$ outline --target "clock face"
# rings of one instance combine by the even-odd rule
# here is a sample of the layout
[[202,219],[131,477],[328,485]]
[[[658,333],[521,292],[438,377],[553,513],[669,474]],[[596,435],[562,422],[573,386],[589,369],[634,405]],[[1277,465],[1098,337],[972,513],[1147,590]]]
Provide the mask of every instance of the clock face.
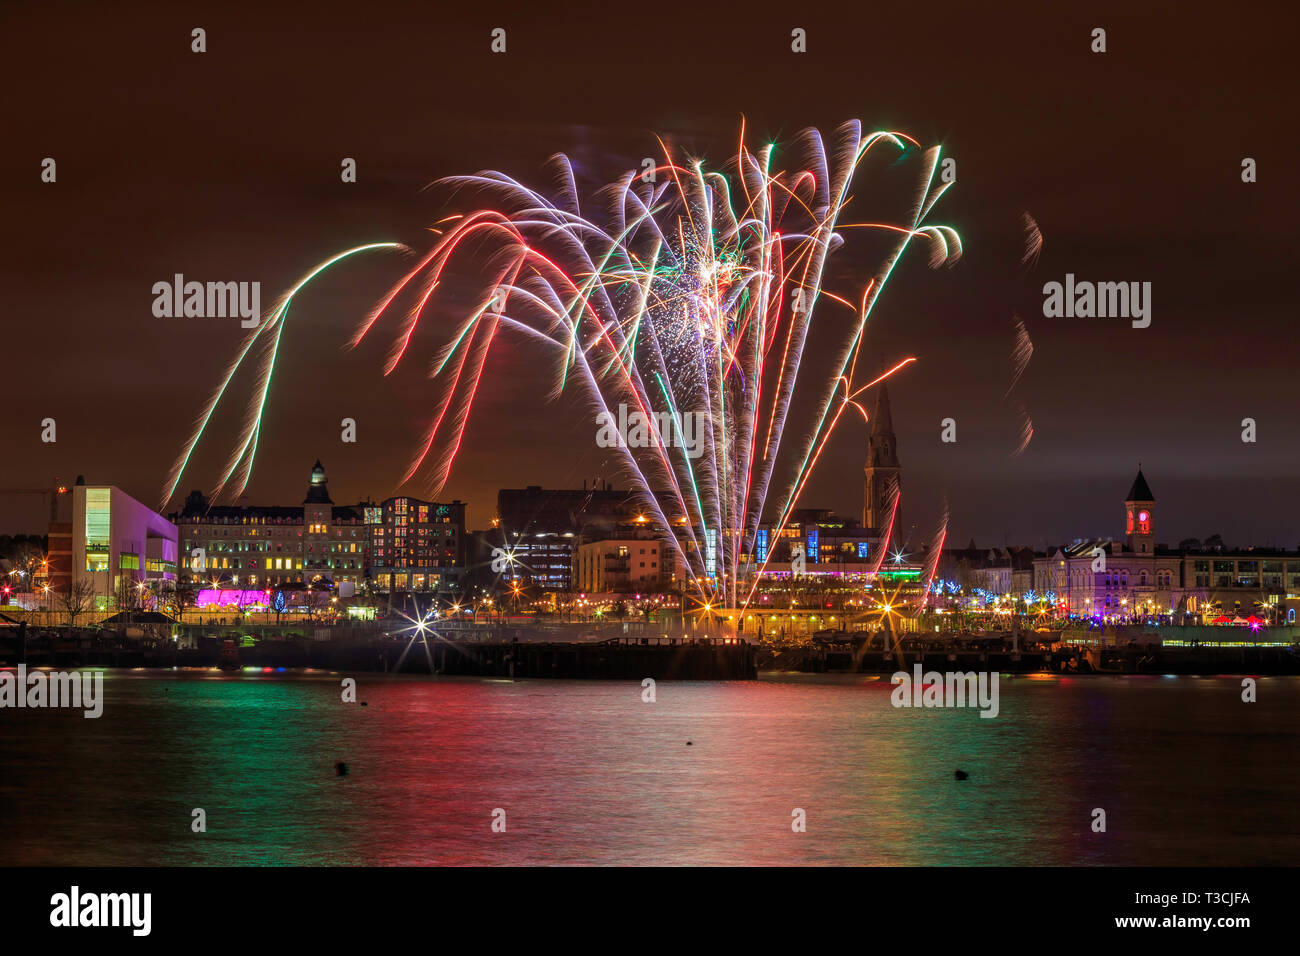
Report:
[[1146,510],[1139,512],[1139,521],[1146,523],[1149,519],[1149,514]]

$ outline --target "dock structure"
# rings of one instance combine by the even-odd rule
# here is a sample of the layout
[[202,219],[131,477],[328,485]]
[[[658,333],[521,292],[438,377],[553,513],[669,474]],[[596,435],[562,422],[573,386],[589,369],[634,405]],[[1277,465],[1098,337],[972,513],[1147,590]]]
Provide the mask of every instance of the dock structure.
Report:
[[753,680],[761,672],[848,673],[889,674],[921,664],[926,671],[985,670],[1011,674],[1300,674],[1300,643],[1290,631],[1250,644],[1227,644],[1223,635],[1185,628],[1158,635],[1067,633],[1027,645],[1018,640],[974,635],[959,639],[871,632],[824,633],[810,641],[788,644],[750,641],[741,636],[658,636],[641,627],[603,631],[594,628],[538,629],[507,627],[386,631],[374,628],[212,628],[187,626],[184,636],[140,638],[104,630],[61,628],[28,629],[25,624],[0,630],[0,668],[23,663],[37,667],[217,667],[223,663],[223,647],[241,669],[273,670],[298,668],[475,677],[660,680]]
[[808,673],[866,673],[887,674],[909,670],[918,663],[927,672],[972,671],[995,671],[1005,674],[1033,674],[1037,673],[1117,675],[1132,674],[1191,675],[1245,674],[1289,675],[1300,674],[1300,655],[1288,647],[1187,648],[1150,646],[1092,647],[1055,647],[1049,650],[916,650],[900,649],[890,653],[877,648],[833,646],[808,646],[775,652],[760,650],[758,665],[760,670],[781,670]]
[[757,651],[754,645],[739,639],[638,636],[576,641],[502,639],[499,635],[471,635],[430,631],[419,636],[366,633],[329,640],[300,636],[235,642],[228,633],[196,636],[183,647],[170,641],[146,642],[85,632],[49,631],[27,636],[25,627],[9,641],[0,636],[0,667],[24,662],[37,667],[218,667],[224,650],[236,645],[240,669],[311,668],[329,670],[514,678],[669,680],[751,680],[757,678]]
[[757,678],[757,656],[755,648],[746,642],[733,640],[657,638],[611,639],[593,643],[496,643],[462,642],[432,638],[427,643],[428,654],[416,649],[404,654],[390,644],[382,650],[389,669],[409,673],[432,673],[445,675],[575,679],[750,680]]

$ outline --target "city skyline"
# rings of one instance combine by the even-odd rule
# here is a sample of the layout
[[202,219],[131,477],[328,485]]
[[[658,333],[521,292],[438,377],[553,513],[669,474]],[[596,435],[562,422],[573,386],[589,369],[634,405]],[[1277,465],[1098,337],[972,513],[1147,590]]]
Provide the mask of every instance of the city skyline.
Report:
[[[1025,546],[1042,551],[1082,541],[1123,540],[1123,516],[1116,504],[1118,489],[1133,482],[1131,478],[1102,486],[1109,494],[1098,510],[1108,512],[1113,521],[1101,516],[1100,529],[1053,537],[1042,536],[1032,540],[984,540],[972,536],[968,539],[983,550]],[[1183,495],[1162,495],[1160,529],[1155,543],[1175,550],[1186,539],[1204,540],[1217,535],[1228,549],[1300,550],[1300,543],[1271,538],[1263,540],[1239,539],[1218,530],[1187,530],[1176,510],[1166,502],[1184,500],[1188,490],[1183,489]],[[466,529],[484,531],[495,526],[497,496],[501,491],[537,488],[545,492],[565,492],[597,488],[594,479],[583,479],[579,485],[551,485],[525,480],[493,490],[483,516],[467,517],[473,513],[466,502],[451,495],[438,496],[436,502],[466,506]],[[10,498],[26,503],[10,507],[19,517],[13,527],[0,528],[0,535],[38,537],[48,533],[49,497],[39,497],[36,488]],[[208,501],[214,507],[295,507],[300,501],[301,491],[273,499],[247,493],[234,500]],[[378,504],[399,497],[430,501],[414,491],[395,490],[386,495],[341,493],[331,490],[336,505]],[[797,512],[828,511],[866,527],[861,521],[861,514],[813,502],[801,502]],[[170,506],[158,513],[170,520],[182,514],[188,503],[185,499],[197,493],[208,497],[203,488],[192,488],[184,495],[178,494]],[[956,551],[969,548],[967,536],[949,534],[945,547]],[[99,481],[80,473],[74,478],[87,480],[90,485],[117,485],[112,481]],[[610,490],[634,494],[627,486],[610,482]],[[914,538],[907,542],[923,549],[929,542]],[[136,500],[148,500],[127,488],[122,488]],[[62,481],[62,487],[71,487],[75,481]],[[1139,462],[1136,469],[1143,474],[1144,466]],[[1162,493],[1167,479],[1160,478]]]
[[[1281,923],[1274,874],[1299,861],[1300,569],[1290,165],[1300,148],[1289,83],[1294,13],[1205,3],[976,4],[568,3],[217,5],[131,0],[121,4],[11,2],[0,9],[0,71],[10,91],[0,163],[0,426],[0,864],[20,877],[10,910],[19,936],[92,929],[125,938],[367,939],[453,867],[513,869],[512,920],[535,945],[593,921],[569,912],[633,867],[693,874],[735,939],[775,874],[800,867],[785,896],[805,908],[812,869],[857,868],[903,906],[872,922],[872,940],[986,933],[1038,939],[1161,928],[1233,937]],[[729,896],[704,868],[728,867]]]

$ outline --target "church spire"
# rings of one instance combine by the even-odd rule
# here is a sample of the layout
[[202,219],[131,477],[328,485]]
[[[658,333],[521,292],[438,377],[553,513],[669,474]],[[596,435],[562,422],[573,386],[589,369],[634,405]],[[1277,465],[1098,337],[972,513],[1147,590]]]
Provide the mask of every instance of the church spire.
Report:
[[875,465],[893,467],[898,467],[896,439],[893,430],[887,386],[882,381],[877,394],[873,415],[868,450],[868,466]]
[[886,385],[882,382],[877,393],[870,434],[864,471],[864,501],[863,526],[881,532],[889,525],[894,497],[900,487],[900,468]]

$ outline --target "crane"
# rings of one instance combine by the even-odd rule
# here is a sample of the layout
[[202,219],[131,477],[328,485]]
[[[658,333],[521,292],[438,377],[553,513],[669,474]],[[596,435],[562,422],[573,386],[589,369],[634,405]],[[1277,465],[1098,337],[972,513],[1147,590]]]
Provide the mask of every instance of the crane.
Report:
[[57,507],[59,495],[66,494],[71,490],[62,484],[56,476],[50,486],[43,488],[0,488],[0,495],[38,494],[39,495],[50,495],[50,522],[54,523],[57,519]]

